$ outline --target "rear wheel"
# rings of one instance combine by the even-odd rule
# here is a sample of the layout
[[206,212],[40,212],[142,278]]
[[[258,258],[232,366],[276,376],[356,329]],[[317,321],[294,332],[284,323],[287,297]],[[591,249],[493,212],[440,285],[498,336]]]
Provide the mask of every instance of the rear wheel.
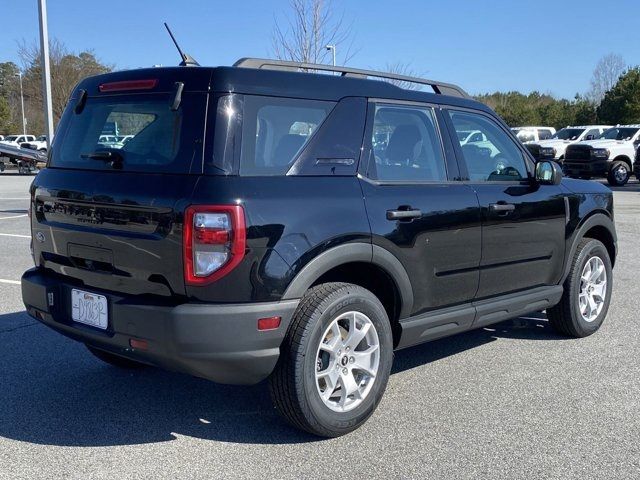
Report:
[[600,328],[606,316],[609,307],[613,281],[611,263],[607,249],[600,241],[585,237],[579,244],[573,258],[570,272],[564,283],[564,292],[560,303],[547,311],[547,315],[550,323],[555,330],[562,334],[575,337],[585,337],[594,333]]
[[351,432],[364,423],[375,410],[384,393],[390,372],[393,355],[392,333],[386,311],[380,302],[370,291],[355,285],[343,283],[326,283],[313,288],[306,293],[297,309],[282,347],[278,364],[270,379],[270,391],[275,406],[288,422],[296,427],[316,435],[327,437],[335,437]]
[[630,169],[626,162],[620,160],[618,161],[614,161],[611,167],[607,176],[607,180],[610,185],[615,186],[621,186],[625,185],[628,181],[630,176]]
[[96,357],[104,362],[119,368],[128,369],[138,369],[146,367],[147,365],[102,350],[96,348],[86,344],[87,349]]

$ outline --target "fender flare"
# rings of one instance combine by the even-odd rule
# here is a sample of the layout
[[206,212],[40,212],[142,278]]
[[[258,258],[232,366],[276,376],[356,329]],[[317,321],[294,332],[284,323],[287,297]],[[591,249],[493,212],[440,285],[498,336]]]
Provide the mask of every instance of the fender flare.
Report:
[[[565,281],[569,273],[574,255],[577,248],[578,244],[584,237],[587,231],[596,226],[604,227],[612,236],[614,245],[614,249],[617,257],[617,236],[613,220],[610,217],[603,213],[595,213],[583,221],[583,222],[576,230],[573,236],[573,240],[566,261],[561,283]],[[615,262],[615,258],[613,258],[611,263]]]
[[282,300],[296,299],[301,298],[316,280],[331,269],[347,263],[358,262],[371,263],[379,267],[389,275],[396,285],[400,298],[401,305],[400,312],[400,318],[409,317],[412,310],[414,300],[412,286],[408,274],[398,259],[392,253],[381,247],[367,243],[350,243],[337,246],[325,251],[313,259],[303,267],[290,283],[283,295]]

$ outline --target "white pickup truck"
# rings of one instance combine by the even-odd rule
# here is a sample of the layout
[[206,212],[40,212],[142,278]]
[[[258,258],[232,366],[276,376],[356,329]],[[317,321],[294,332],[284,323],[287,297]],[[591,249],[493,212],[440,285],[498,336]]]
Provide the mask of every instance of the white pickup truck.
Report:
[[593,140],[580,142],[567,146],[563,168],[565,175],[573,177],[587,178],[598,177],[606,177],[610,186],[624,186],[629,180],[632,170],[632,164],[637,149],[640,144],[640,123],[630,125],[619,125],[606,131],[598,138]]
[[564,160],[566,149],[571,144],[583,141],[593,140],[600,137],[603,132],[613,127],[604,125],[588,125],[586,126],[568,126],[560,130],[549,139],[536,142],[528,142],[524,145],[532,154],[536,160],[545,160],[552,159],[561,164]]
[[35,141],[36,137],[33,135],[8,135],[2,140],[0,140],[0,143],[11,146],[18,147],[23,143]]
[[21,143],[20,146],[23,148],[28,148],[40,151],[47,151],[47,135],[40,135],[34,140]]

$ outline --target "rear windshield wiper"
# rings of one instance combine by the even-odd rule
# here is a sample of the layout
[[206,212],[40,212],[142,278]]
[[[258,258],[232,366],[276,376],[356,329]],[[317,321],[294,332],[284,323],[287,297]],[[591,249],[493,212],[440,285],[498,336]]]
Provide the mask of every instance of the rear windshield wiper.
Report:
[[122,168],[123,157],[121,153],[116,151],[96,151],[94,152],[84,153],[80,155],[82,159],[83,158],[99,160],[110,163],[113,168]]

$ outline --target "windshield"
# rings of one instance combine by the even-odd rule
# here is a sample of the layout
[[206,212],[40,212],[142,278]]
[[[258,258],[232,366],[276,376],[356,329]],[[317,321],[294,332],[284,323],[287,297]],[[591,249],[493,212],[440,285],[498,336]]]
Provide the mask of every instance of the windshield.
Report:
[[623,128],[616,127],[605,131],[601,136],[600,139],[623,140],[628,140],[632,138],[640,129],[631,127]]
[[37,141],[45,142],[46,140],[46,136],[44,135],[42,135],[37,138]]
[[585,131],[585,129],[569,128],[563,128],[550,138],[554,139],[569,140],[577,140],[581,134]]
[[[200,172],[202,168],[202,143],[206,98],[205,94],[185,93],[179,108],[174,112],[170,107],[173,98],[173,94],[117,95],[98,97],[89,97],[83,110],[78,115],[71,110],[66,113],[54,144],[50,166],[55,167],[105,170],[120,169],[124,171],[188,173],[192,170]],[[119,140],[124,135],[131,137],[126,143]],[[108,134],[109,129],[118,133]]]
[[5,141],[17,141],[15,140],[19,137],[15,135],[11,135],[6,137],[5,136]]

